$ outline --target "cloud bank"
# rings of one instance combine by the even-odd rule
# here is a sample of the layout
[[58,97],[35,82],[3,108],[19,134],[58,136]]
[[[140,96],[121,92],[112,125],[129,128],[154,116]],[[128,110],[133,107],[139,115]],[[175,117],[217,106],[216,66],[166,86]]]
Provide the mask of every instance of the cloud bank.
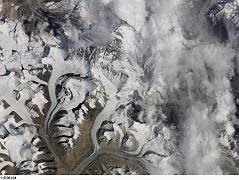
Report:
[[234,73],[232,60],[236,53],[230,43],[224,44],[219,41],[210,30],[208,22],[205,15],[210,6],[217,1],[207,1],[207,2],[196,0],[192,1],[184,0],[170,0],[166,1],[148,0],[135,0],[131,1],[123,0],[118,1],[110,0],[102,0],[103,4],[111,9],[122,19],[126,21],[136,29],[144,39],[143,49],[145,49],[145,61],[153,62],[155,66],[152,75],[152,85],[156,87],[161,77],[166,84],[168,91],[164,95],[167,99],[165,103],[170,102],[174,103],[180,110],[173,112],[177,114],[177,127],[179,130],[179,134],[177,149],[182,155],[182,159],[183,172],[186,174],[220,174],[225,173],[223,169],[224,158],[223,149],[220,143],[220,128],[225,130],[228,138],[230,135],[230,130],[234,132],[232,119],[234,118],[235,108],[230,80]]

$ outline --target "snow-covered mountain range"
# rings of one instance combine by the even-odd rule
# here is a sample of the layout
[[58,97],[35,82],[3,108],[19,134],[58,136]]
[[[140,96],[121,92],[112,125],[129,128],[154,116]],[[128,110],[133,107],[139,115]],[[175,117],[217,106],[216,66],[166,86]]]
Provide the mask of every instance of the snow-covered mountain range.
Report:
[[99,1],[89,0],[0,0],[0,153],[0,169],[2,174],[238,174],[239,146],[239,91],[238,44],[239,0],[211,0],[103,0]]

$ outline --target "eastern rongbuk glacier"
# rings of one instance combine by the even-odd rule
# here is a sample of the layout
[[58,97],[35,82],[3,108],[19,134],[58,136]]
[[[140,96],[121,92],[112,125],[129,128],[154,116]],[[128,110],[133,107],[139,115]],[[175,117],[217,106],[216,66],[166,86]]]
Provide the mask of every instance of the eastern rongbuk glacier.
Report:
[[163,174],[239,174],[238,164],[239,160],[239,62],[237,52],[238,48],[239,4],[238,0],[108,0],[95,1],[91,0],[0,0],[0,151],[0,169],[2,174]]

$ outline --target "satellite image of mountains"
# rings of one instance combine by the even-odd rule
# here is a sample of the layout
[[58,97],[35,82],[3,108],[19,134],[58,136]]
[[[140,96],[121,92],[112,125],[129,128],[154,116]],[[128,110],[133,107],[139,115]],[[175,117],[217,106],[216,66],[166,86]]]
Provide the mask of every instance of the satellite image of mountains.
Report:
[[149,175],[239,175],[239,52],[239,0],[0,0],[0,171],[2,175]]

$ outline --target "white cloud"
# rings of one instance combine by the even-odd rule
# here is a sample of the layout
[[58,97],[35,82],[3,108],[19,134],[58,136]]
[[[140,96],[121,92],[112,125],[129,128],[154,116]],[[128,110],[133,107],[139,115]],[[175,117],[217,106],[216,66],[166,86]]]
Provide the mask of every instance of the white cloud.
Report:
[[[166,1],[150,0],[145,1],[139,0],[130,1],[124,0],[118,1],[111,1],[116,14],[121,18],[127,21],[139,31],[147,43],[144,44],[145,53],[151,54],[150,59],[156,66],[155,70],[153,74],[154,83],[158,83],[158,77],[163,78],[167,84],[169,89],[175,88],[181,96],[185,96],[180,88],[182,80],[188,90],[188,96],[184,97],[191,106],[187,107],[185,102],[172,99],[170,101],[180,104],[184,110],[184,119],[179,119],[181,128],[181,135],[184,139],[180,143],[180,147],[179,151],[184,155],[184,167],[185,173],[194,174],[221,174],[220,163],[221,153],[218,144],[218,139],[216,138],[218,131],[215,127],[216,123],[229,122],[228,115],[235,110],[228,74],[232,72],[232,67],[231,60],[235,54],[233,50],[228,46],[221,44],[210,37],[207,31],[205,13],[208,7],[208,3],[204,4],[199,0],[192,1],[180,0],[170,0]],[[185,38],[185,28],[193,33],[198,34],[190,40]]]

